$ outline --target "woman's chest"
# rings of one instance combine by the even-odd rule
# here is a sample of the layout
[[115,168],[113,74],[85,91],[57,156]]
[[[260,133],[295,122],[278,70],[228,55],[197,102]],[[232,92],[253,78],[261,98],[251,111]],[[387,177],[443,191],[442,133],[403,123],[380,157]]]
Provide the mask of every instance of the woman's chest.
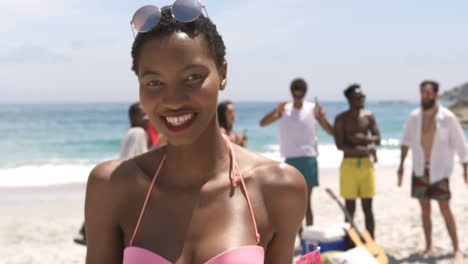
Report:
[[[215,192],[203,193],[198,195],[183,193],[177,195],[173,192],[169,193],[161,192],[153,192],[141,217],[140,225],[135,233],[136,224],[140,215],[144,197],[135,197],[135,201],[129,202],[122,219],[121,225],[124,243],[127,247],[131,238],[135,232],[133,245],[147,249],[171,261],[182,259],[191,259],[187,263],[198,262],[223,251],[241,246],[256,244],[254,223],[245,198],[242,192],[237,187],[232,194],[230,190]],[[268,233],[266,214],[263,209],[261,196],[254,191],[250,194],[255,218],[261,233]]]

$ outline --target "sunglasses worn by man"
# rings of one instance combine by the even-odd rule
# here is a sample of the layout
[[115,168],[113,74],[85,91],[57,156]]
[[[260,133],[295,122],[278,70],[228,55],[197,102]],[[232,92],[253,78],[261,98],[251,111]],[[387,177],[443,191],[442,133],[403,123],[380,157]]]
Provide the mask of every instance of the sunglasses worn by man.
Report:
[[351,94],[350,99],[355,100],[359,100],[367,98],[365,97],[367,96],[361,93],[356,93],[352,95]]
[[[135,31],[139,33],[147,32],[154,28],[159,22],[161,17],[161,10],[159,7],[152,5],[147,5],[138,9],[133,16],[132,20],[130,22],[132,30],[133,35],[135,36]],[[187,23],[194,21],[202,14],[202,9],[204,9],[208,18],[208,14],[204,5],[200,0],[176,0],[171,7],[171,13],[174,19],[180,22]]]

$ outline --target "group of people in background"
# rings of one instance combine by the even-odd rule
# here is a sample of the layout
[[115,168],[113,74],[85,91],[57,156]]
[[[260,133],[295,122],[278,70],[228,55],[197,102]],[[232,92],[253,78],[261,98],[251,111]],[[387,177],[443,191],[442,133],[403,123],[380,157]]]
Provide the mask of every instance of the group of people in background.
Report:
[[[345,206],[350,215],[355,216],[356,200],[360,199],[365,218],[365,226],[371,235],[375,237],[375,223],[372,208],[372,202],[375,195],[375,172],[373,164],[378,161],[376,146],[380,145],[381,138],[375,116],[365,108],[365,95],[359,84],[352,84],[344,90],[344,95],[349,105],[349,109],[337,115],[332,125],[327,119],[325,110],[317,101],[309,102],[304,99],[307,92],[307,83],[303,78],[292,80],[290,87],[292,98],[291,102],[282,102],[260,120],[260,126],[265,127],[279,120],[279,139],[280,153],[286,163],[296,168],[304,177],[308,187],[307,208],[305,215],[306,226],[313,225],[312,198],[312,188],[319,186],[318,145],[318,126],[334,138],[337,148],[344,153],[340,168],[340,194],[345,200]],[[452,173],[455,151],[459,156],[463,166],[463,177],[468,184],[467,168],[468,154],[463,131],[455,115],[437,102],[439,84],[433,81],[425,81],[420,84],[421,107],[413,111],[405,126],[401,149],[401,160],[397,173],[399,187],[402,183],[405,159],[410,148],[413,156],[412,187],[412,197],[419,200],[426,246],[423,256],[428,257],[432,254],[431,223],[431,199],[437,200],[453,244],[455,257],[461,257],[455,223],[450,207],[449,177]],[[165,139],[148,120],[147,116],[139,103],[133,103],[129,109],[130,127],[123,139],[120,154],[120,159],[128,159],[164,145]],[[217,114],[220,129],[232,143],[246,147],[248,142],[246,131],[239,132],[233,131],[236,118],[235,104],[229,100],[218,103]],[[85,225],[79,230],[82,237],[74,239],[77,243],[86,244]]]
[[[352,84],[343,91],[349,106],[348,110],[337,115],[333,126],[327,121],[323,107],[318,102],[312,103],[304,100],[308,84],[302,79],[294,79],[290,85],[293,102],[283,102],[261,119],[260,126],[266,126],[280,119],[279,134],[279,142],[281,155],[287,163],[299,170],[305,178],[308,188],[308,204],[306,214],[306,225],[313,225],[313,218],[311,197],[312,189],[318,185],[318,173],[317,158],[318,152],[317,123],[328,134],[334,137],[336,147],[344,153],[340,168],[340,194],[345,200],[345,206],[350,215],[354,216],[356,205],[356,199],[360,199],[365,218],[365,225],[371,236],[375,238],[375,223],[372,208],[372,201],[375,194],[375,172],[373,164],[378,161],[376,146],[380,145],[381,139],[375,116],[365,108],[365,95],[359,84]],[[436,81],[423,81],[420,85],[421,107],[412,112],[405,126],[401,149],[401,161],[397,171],[398,186],[402,185],[404,163],[409,149],[411,148],[413,165],[411,188],[411,196],[419,200],[426,246],[422,257],[429,258],[432,253],[431,199],[437,201],[452,241],[455,261],[460,261],[463,257],[459,247],[455,221],[449,205],[450,196],[449,177],[452,173],[455,153],[457,153],[463,168],[464,181],[468,186],[468,149],[462,128],[454,113],[437,102],[439,85]]]
[[[312,200],[312,190],[319,185],[317,157],[318,153],[318,135],[317,130],[319,126],[329,135],[334,137],[337,148],[344,153],[340,168],[340,194],[345,200],[345,206],[352,218],[356,209],[356,200],[360,198],[365,220],[365,225],[371,236],[375,238],[375,223],[372,208],[372,201],[375,194],[375,172],[373,164],[378,161],[376,147],[380,145],[381,137],[375,116],[365,108],[365,95],[359,84],[353,84],[346,88],[343,93],[349,105],[349,109],[337,115],[333,125],[327,120],[324,108],[317,102],[309,102],[304,99],[307,91],[307,84],[304,79],[299,78],[292,81],[290,88],[292,98],[292,102],[282,102],[260,120],[260,126],[265,127],[279,120],[279,137],[280,153],[286,163],[296,168],[304,177],[308,187],[308,201],[305,217],[306,225],[313,225]],[[467,168],[468,162],[468,151],[462,127],[454,114],[437,102],[439,85],[436,81],[423,81],[420,85],[421,107],[412,112],[405,126],[401,148],[401,160],[397,173],[397,185],[402,186],[404,163],[409,149],[413,150],[413,166],[411,186],[411,196],[419,200],[426,246],[422,256],[430,257],[432,253],[431,222],[431,199],[437,201],[447,227],[452,242],[455,258],[461,258],[455,222],[449,203],[450,199],[449,178],[453,170],[454,154],[457,153],[462,164],[464,181],[468,184]],[[234,104],[228,100],[218,104],[218,120],[222,130],[236,145],[247,146],[246,133],[234,133],[233,128],[236,117]]]
[[[279,120],[279,137],[280,153],[286,163],[298,169],[306,180],[308,188],[308,203],[305,217],[306,225],[313,225],[312,199],[311,195],[313,188],[319,186],[317,157],[318,153],[318,141],[317,130],[319,126],[329,135],[333,137],[337,148],[344,153],[340,168],[340,194],[345,200],[345,206],[352,218],[355,214],[356,200],[360,198],[365,220],[365,225],[370,234],[375,238],[375,222],[372,207],[372,202],[375,195],[375,170],[373,164],[378,161],[376,147],[380,145],[381,138],[376,119],[372,112],[365,110],[365,95],[359,84],[352,84],[344,90],[344,95],[349,105],[349,109],[337,115],[333,125],[327,120],[324,109],[317,101],[313,103],[304,100],[307,90],[307,84],[304,79],[299,78],[292,81],[290,88],[292,98],[292,102],[283,102],[261,119],[260,126],[265,127]],[[398,186],[402,185],[404,163],[409,149],[412,148],[413,166],[411,186],[411,196],[419,200],[426,245],[423,256],[427,258],[432,255],[431,220],[431,199],[437,201],[452,241],[455,258],[461,258],[455,222],[449,203],[450,198],[449,177],[452,173],[454,160],[454,152],[458,154],[463,167],[463,178],[468,185],[467,167],[468,163],[468,152],[462,127],[454,114],[449,110],[437,102],[439,87],[439,83],[432,81],[423,81],[420,86],[421,107],[413,111],[405,126],[401,149],[401,160],[397,173]],[[227,100],[218,106],[218,116],[221,129],[231,138],[232,142],[245,146],[245,134],[235,134],[232,129],[235,118],[234,104]]]
[[304,175],[308,188],[308,204],[305,217],[307,225],[313,225],[313,219],[311,195],[313,188],[319,186],[317,161],[318,151],[318,141],[317,130],[319,125],[329,135],[335,138],[337,148],[345,153],[340,169],[340,192],[345,201],[346,208],[352,217],[354,216],[356,199],[360,198],[364,212],[367,230],[374,236],[374,219],[372,209],[372,201],[375,191],[375,176],[371,155],[376,162],[376,151],[375,146],[380,144],[380,136],[376,121],[372,113],[364,109],[364,100],[365,96],[359,85],[353,84],[343,92],[349,104],[349,109],[341,113],[337,116],[333,125],[328,122],[324,109],[317,101],[313,103],[304,100],[307,90],[307,83],[301,78],[292,81],[290,88],[293,99],[290,103],[284,101],[260,120],[260,126],[266,126],[280,119],[279,134],[280,155],[285,158],[285,162],[299,170]]

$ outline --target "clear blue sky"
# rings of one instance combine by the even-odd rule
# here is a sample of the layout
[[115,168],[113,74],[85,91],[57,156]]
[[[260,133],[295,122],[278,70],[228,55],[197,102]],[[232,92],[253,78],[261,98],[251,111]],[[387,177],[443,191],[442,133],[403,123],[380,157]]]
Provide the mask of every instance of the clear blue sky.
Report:
[[[468,82],[468,1],[441,0],[321,0],[204,0],[211,18],[217,25],[226,42],[229,67],[229,85],[220,97],[236,100],[280,100],[289,98],[288,84],[296,76],[303,76],[309,83],[309,99],[316,95],[323,100],[342,100],[342,89],[354,82],[361,83],[370,100],[395,99],[406,98],[417,101],[419,81],[429,77],[440,81],[443,90]],[[128,23],[135,10],[144,4],[167,5],[172,1],[107,0],[0,0],[0,101],[132,101],[138,98],[137,80],[130,70],[130,48],[133,37]]]

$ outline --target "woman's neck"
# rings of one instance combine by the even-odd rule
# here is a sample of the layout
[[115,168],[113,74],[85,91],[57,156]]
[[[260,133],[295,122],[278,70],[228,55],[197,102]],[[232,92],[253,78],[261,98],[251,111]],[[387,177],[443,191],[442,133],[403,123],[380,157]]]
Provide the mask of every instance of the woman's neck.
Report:
[[230,158],[226,144],[217,124],[213,124],[216,128],[208,128],[191,144],[180,146],[167,145],[166,150],[167,155],[165,167],[165,174],[170,175],[172,179],[167,179],[167,184],[184,188],[188,188],[197,186],[200,187],[205,183],[220,173],[225,170],[229,170],[229,164]]

